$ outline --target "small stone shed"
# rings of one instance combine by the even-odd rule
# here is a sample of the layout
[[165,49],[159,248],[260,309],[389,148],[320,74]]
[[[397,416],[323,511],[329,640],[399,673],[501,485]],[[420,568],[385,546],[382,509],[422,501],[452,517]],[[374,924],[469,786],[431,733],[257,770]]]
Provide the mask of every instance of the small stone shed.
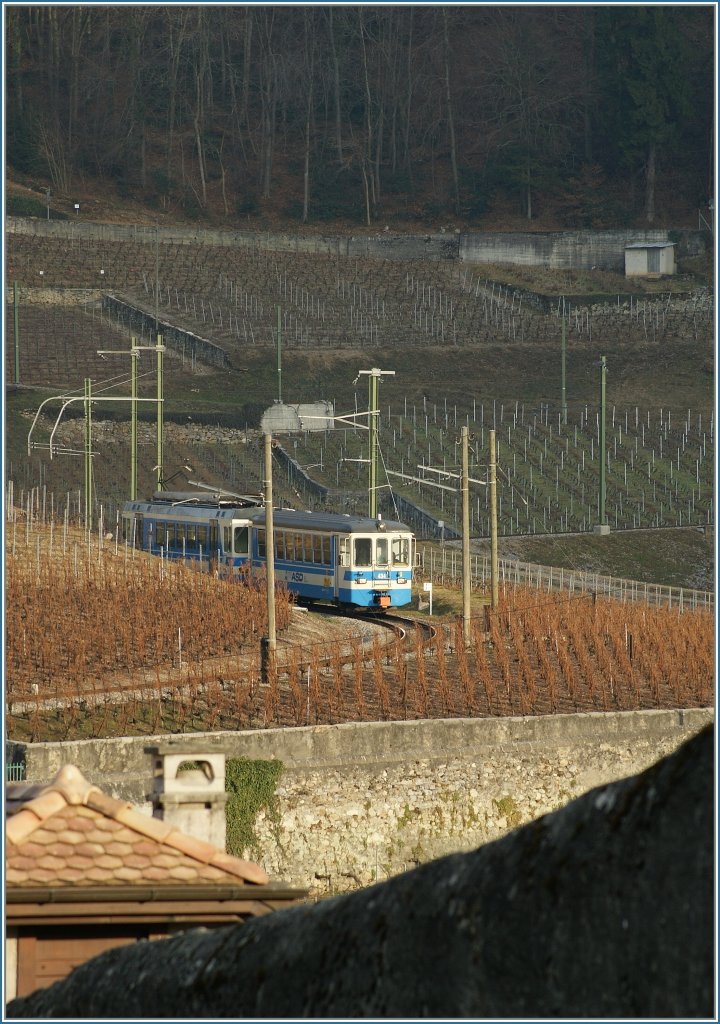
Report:
[[77,767],[65,764],[49,784],[10,783],[6,788],[6,998],[29,994],[66,976],[77,966],[111,948],[166,937],[194,927],[214,928],[237,923],[292,904],[307,895],[306,890],[271,881],[261,866],[230,855],[216,845],[180,830],[171,815],[160,818],[143,813],[127,802],[109,796],[85,779]]
[[664,276],[674,275],[676,271],[675,262],[675,243],[668,241],[661,242],[633,243],[625,246],[625,277],[634,277],[657,278]]

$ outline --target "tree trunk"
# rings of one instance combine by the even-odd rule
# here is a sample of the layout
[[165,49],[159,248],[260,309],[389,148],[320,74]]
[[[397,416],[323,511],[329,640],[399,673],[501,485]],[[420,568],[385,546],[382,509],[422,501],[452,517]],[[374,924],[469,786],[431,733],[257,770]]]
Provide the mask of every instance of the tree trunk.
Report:
[[307,81],[307,100],[306,109],[305,132],[304,174],[303,183],[303,203],[302,222],[306,224],[308,220],[310,181],[310,165],[311,131],[313,97],[314,63],[315,44],[314,39],[314,26],[306,8],[304,14]]
[[[170,50],[170,59],[168,89],[168,133],[166,153],[166,174],[169,186],[172,175],[173,149],[176,112],[177,82],[181,57],[185,39],[186,28],[189,15],[189,9],[180,8],[176,14],[174,9],[169,9],[167,13],[168,23],[168,34]],[[173,23],[176,16],[178,20],[177,35],[173,32]]]
[[204,207],[207,203],[206,182],[205,164],[203,147],[198,116],[196,115],[194,122],[195,137],[198,161],[198,165],[201,182],[202,202]]
[[367,145],[362,158],[362,170],[365,189],[366,201],[367,222],[370,226],[370,197],[367,170],[372,176],[372,159],[373,141],[372,118],[372,106],[365,40],[365,33],[363,17],[363,8],[359,7],[358,12],[360,35],[362,47],[362,62],[366,103],[366,123]]
[[341,109],[340,94],[340,82],[339,65],[336,48],[334,35],[333,14],[333,7],[328,7],[329,27],[329,31],[333,68],[333,93],[335,117],[335,140],[338,160],[341,164],[343,160],[342,131]]
[[450,52],[447,15],[447,8],[443,6],[444,69],[445,78],[446,110],[448,125],[451,164],[453,180],[454,210],[456,216],[459,216],[460,209],[459,192],[459,180],[457,162],[456,143],[451,92],[450,71]]
[[195,103],[194,128],[202,195],[202,204],[204,208],[207,204],[206,171],[206,160],[203,137],[205,128],[206,84],[208,58],[207,39],[208,29],[203,8],[198,8],[198,19],[197,30],[199,38],[199,52],[195,69],[196,92]]
[[646,169],[646,180],[645,207],[646,221],[650,224],[654,222],[655,216],[655,195],[656,173],[656,147],[653,142],[649,145]]
[[584,142],[584,158],[588,164],[593,162],[593,136],[592,132],[593,124],[595,61],[595,15],[592,7],[587,7],[583,12],[583,25],[584,29],[583,38],[584,73],[583,120]]
[[365,161],[363,156],[361,153],[361,169],[364,189],[364,193],[366,213],[366,222],[369,227],[371,225],[370,196],[368,178],[365,166]]
[[409,176],[412,189],[412,163],[410,155],[410,135],[413,89],[413,71],[414,67],[412,42],[413,38],[413,19],[414,9],[409,7],[409,22],[407,48],[406,77],[406,93],[404,135],[404,160],[405,168]]

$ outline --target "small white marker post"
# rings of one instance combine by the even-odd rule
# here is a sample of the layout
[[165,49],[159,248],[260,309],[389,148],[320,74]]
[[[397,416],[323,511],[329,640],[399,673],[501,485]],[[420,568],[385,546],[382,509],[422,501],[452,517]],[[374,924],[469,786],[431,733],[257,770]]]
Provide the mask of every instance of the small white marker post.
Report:
[[429,615],[432,616],[432,593],[433,587],[431,581],[425,581],[423,584],[423,591],[429,594]]

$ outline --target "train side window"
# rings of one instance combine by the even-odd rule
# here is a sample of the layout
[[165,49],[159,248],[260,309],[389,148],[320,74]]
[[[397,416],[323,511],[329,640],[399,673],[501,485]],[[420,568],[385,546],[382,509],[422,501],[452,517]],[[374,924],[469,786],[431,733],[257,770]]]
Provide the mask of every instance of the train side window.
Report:
[[223,553],[229,553],[231,549],[232,533],[231,527],[228,525],[223,525],[221,532]]
[[248,527],[234,527],[234,550],[235,554],[246,555],[248,552]]
[[326,565],[331,565],[332,561],[331,550],[331,538],[325,535],[322,539],[322,563]]
[[275,549],[275,558],[284,560],[286,556],[286,547],[284,531],[280,530],[274,531]]
[[312,539],[313,547],[313,561],[317,564],[322,564],[322,538],[318,535],[313,535]]
[[207,526],[203,525],[199,525],[197,528],[197,537],[199,545],[202,546],[204,552],[208,551],[207,550],[207,537],[208,533]]
[[192,549],[197,547],[197,528],[195,524],[188,524],[186,530],[187,528],[187,548]]
[[294,557],[296,561],[302,561],[304,556],[303,555],[303,534],[295,534],[294,541],[295,546],[294,549]]
[[397,537],[392,539],[392,559],[393,565],[409,566],[410,562],[410,544],[408,538]]
[[375,554],[376,564],[380,566],[386,566],[389,564],[388,549],[388,540],[387,536],[382,538],[377,538],[375,542]]
[[354,542],[354,564],[358,567],[369,567],[372,563],[372,542],[370,538],[356,538]]
[[294,560],[294,537],[292,533],[286,531],[285,536],[285,560]]
[[266,558],[266,530],[261,528],[256,530],[258,553],[258,557],[262,558]]
[[346,567],[350,565],[350,539],[347,537],[341,537],[339,544],[339,548],[338,565]]
[[156,531],[155,542],[157,546],[164,546],[166,542],[166,524],[163,522],[158,522],[156,525]]
[[174,535],[174,547],[182,551],[185,546],[185,528],[183,524],[175,524]]

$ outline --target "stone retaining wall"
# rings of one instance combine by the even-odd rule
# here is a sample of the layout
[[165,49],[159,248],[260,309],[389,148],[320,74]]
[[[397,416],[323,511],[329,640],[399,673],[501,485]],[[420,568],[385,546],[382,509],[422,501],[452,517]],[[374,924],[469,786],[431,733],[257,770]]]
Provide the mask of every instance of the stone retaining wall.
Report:
[[[674,749],[714,718],[712,708],[681,711],[624,712],[500,719],[457,719],[330,726],[196,735],[188,739],[207,741],[209,750],[223,749],[229,757],[282,760],[285,768],[278,785],[275,813],[261,812],[256,823],[259,849],[247,851],[272,874],[320,894],[341,891],[369,883],[448,852],[471,849],[558,807],[594,787],[643,770]],[[150,760],[146,749],[181,737],[144,737],[11,746],[5,759],[12,763],[25,757],[29,782],[50,779],[63,763],[75,763],[86,776],[116,796],[131,800],[149,812]]]
[[104,294],[102,298],[103,309],[122,320],[125,326],[141,334],[145,333],[153,335],[157,324],[158,331],[163,336],[163,343],[189,359],[193,365],[196,360],[223,368],[231,366],[227,352],[219,346],[186,330],[176,327],[161,319],[156,320],[154,315],[113,295]]
[[461,539],[462,535],[444,520],[445,526],[441,528],[439,524],[440,520],[405,497],[395,492],[391,492],[397,505],[401,521],[410,526],[419,538],[441,539],[449,541]]
[[[42,288],[23,286],[18,286],[18,300],[22,305],[43,306],[79,306],[88,303],[101,301],[104,293],[101,289],[81,288]],[[6,286],[6,302],[11,305],[14,301],[14,290],[12,284]]]

